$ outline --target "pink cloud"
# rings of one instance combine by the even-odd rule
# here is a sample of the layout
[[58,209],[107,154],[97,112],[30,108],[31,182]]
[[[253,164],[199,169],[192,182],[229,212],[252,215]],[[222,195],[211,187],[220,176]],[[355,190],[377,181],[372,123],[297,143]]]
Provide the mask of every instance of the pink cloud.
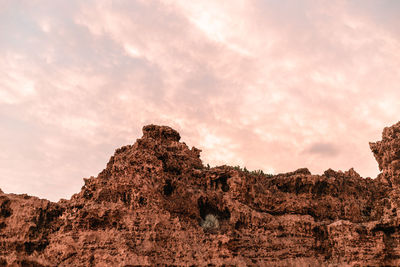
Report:
[[[330,168],[345,170],[353,167],[364,176],[377,176],[378,168],[368,146],[369,141],[378,140],[383,127],[397,122],[400,76],[400,38],[393,19],[379,20],[388,9],[375,9],[376,1],[368,1],[367,5],[336,1],[332,2],[236,0],[228,2],[204,1],[196,2],[164,0],[160,1],[122,1],[48,2],[38,7],[27,1],[3,5],[0,12],[0,24],[4,33],[0,38],[0,124],[2,128],[0,147],[4,153],[0,158],[0,187],[7,192],[25,192],[56,200],[78,191],[83,177],[97,174],[104,166],[116,147],[131,143],[141,135],[141,127],[148,123],[167,124],[180,131],[184,141],[203,150],[202,157],[204,163],[238,165],[279,173],[306,166],[315,174]],[[390,10],[400,7],[394,4]]]

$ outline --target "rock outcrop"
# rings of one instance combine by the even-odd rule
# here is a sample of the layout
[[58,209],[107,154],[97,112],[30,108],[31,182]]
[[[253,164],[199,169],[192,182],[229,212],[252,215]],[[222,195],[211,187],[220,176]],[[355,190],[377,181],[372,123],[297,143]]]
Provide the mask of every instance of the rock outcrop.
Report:
[[379,169],[383,172],[380,177],[391,186],[398,187],[400,184],[400,122],[399,122],[391,127],[384,128],[382,135],[382,140],[374,143],[370,143],[370,147],[379,165]]
[[384,130],[382,140],[370,145],[382,171],[377,179],[363,178],[353,169],[343,172],[329,169],[322,175],[313,175],[305,168],[285,174],[271,175],[225,166],[211,168],[205,167],[200,159],[200,150],[180,142],[180,134],[170,127],[151,125],[143,127],[143,137],[134,144],[117,149],[105,168],[98,176],[84,179],[84,185],[79,193],[72,196],[70,200],[61,200],[57,203],[25,195],[5,194],[0,189],[0,266],[121,266],[166,264],[171,265],[270,265],[274,266],[359,265],[400,265],[399,229],[400,141],[400,123]]

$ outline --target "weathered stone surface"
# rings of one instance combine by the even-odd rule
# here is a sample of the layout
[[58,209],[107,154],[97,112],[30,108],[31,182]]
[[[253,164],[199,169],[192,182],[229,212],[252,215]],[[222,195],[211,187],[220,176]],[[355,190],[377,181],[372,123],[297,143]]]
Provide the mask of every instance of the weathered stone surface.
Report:
[[381,178],[386,182],[396,187],[400,185],[400,122],[399,122],[391,127],[384,128],[382,135],[382,140],[374,143],[370,143],[370,147],[379,165],[379,167],[382,172]]
[[207,168],[200,161],[200,150],[180,142],[180,134],[170,127],[151,125],[143,127],[143,137],[134,144],[117,149],[104,170],[96,177],[85,179],[83,189],[68,200],[61,200],[55,203],[25,195],[4,194],[0,189],[0,266],[121,266],[166,264],[185,265],[275,265],[279,266],[352,265],[400,265],[399,199],[398,176],[400,171],[397,163],[400,159],[400,122],[390,128],[384,129],[382,141],[370,144],[382,172],[377,179],[363,178],[353,169],[343,172],[329,169],[322,175],[312,175],[307,168],[273,176],[226,166]]

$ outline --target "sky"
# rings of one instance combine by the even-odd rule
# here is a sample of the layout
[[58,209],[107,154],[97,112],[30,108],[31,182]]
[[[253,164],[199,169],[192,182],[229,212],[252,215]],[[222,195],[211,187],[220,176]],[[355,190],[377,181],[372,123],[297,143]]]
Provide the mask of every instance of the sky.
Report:
[[202,149],[203,164],[241,166],[251,170],[260,169],[268,173],[283,173],[306,167],[313,173],[320,174],[329,168],[345,171],[352,167],[364,177],[377,177],[378,167],[367,142],[380,140],[383,128],[400,121],[400,19],[400,0],[313,1],[303,0],[135,0],[127,1],[86,0],[0,0],[0,188],[6,193],[25,193],[56,201],[62,198],[68,199],[83,186],[83,177],[96,176],[103,169],[116,148],[133,143],[142,136],[141,128],[148,124],[168,125],[179,131],[184,143]]

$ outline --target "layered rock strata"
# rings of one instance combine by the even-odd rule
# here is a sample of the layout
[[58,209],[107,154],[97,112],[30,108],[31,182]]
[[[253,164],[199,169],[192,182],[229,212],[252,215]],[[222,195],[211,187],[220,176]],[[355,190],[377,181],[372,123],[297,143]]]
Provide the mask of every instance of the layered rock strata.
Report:
[[377,179],[363,178],[352,169],[344,172],[329,169],[322,175],[312,175],[306,168],[280,175],[265,175],[260,172],[250,172],[227,166],[206,168],[200,159],[200,150],[180,142],[180,134],[170,127],[151,125],[143,127],[143,136],[133,144],[117,149],[105,168],[98,176],[84,179],[84,185],[79,193],[72,196],[70,200],[61,200],[56,203],[26,195],[5,194],[0,189],[0,266],[122,266],[167,264],[172,265],[267,265],[274,266],[359,265],[400,265],[399,229],[400,141],[400,123],[384,130],[382,140],[370,145],[382,171]]

